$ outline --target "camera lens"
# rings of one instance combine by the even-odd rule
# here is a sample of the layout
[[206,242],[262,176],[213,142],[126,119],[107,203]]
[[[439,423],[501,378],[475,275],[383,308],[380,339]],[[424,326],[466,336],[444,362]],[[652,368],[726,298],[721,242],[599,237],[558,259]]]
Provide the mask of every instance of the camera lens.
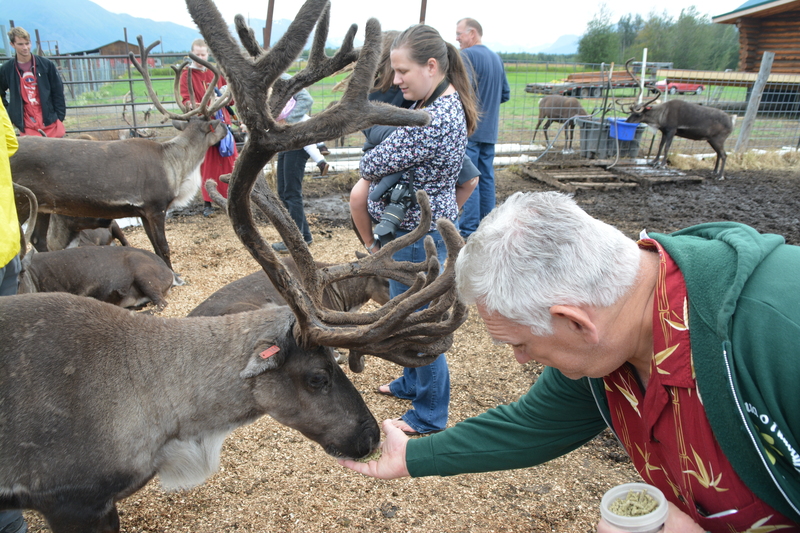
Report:
[[378,239],[382,246],[391,241],[395,237],[397,230],[405,217],[407,209],[404,205],[397,203],[391,203],[385,209],[379,222],[374,229],[374,236]]

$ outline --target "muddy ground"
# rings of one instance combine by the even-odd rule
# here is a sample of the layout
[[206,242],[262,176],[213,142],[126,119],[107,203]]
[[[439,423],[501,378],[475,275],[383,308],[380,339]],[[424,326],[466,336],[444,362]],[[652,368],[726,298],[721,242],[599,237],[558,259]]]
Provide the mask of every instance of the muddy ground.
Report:
[[[600,495],[613,485],[639,479],[618,443],[606,431],[581,449],[545,465],[517,471],[409,480],[383,481],[369,479],[342,468],[315,444],[266,416],[250,426],[238,429],[225,441],[221,470],[200,487],[180,493],[165,493],[155,481],[119,504],[123,532],[361,532],[594,532]],[[800,244],[800,172],[731,172],[726,180],[609,191],[578,191],[575,198],[590,214],[615,225],[632,237],[642,229],[666,232],[705,221],[732,220],[748,223],[762,231],[784,234],[790,243]],[[197,205],[169,219],[167,236],[173,251],[173,262],[188,284],[173,289],[163,317],[182,317],[218,288],[258,268],[237,240],[223,214],[202,218]],[[454,347],[447,354],[452,376],[450,426],[496,405],[515,401],[535,380],[541,368],[534,364],[519,367],[506,347],[492,345],[474,313],[456,334]],[[310,250],[318,261],[348,261],[360,244],[345,225],[347,178],[307,179],[308,212],[315,240]],[[375,387],[396,377],[398,366],[370,357],[362,374],[347,372],[378,420],[400,416],[407,408],[407,402],[374,394]],[[527,178],[510,168],[498,171],[497,187],[499,200],[518,190],[547,190],[551,187]],[[141,228],[125,230],[135,246],[151,249]],[[40,517],[26,512],[33,532],[46,530]],[[276,231],[262,223],[262,231],[268,240],[276,240]],[[198,353],[198,364],[214,353]]]

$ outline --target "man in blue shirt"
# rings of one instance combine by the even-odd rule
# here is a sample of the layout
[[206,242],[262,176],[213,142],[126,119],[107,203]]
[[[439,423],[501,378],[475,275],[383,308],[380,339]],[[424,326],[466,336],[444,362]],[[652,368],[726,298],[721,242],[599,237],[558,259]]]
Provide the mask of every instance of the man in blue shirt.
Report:
[[465,18],[458,21],[456,35],[464,62],[471,67],[472,75],[481,114],[477,128],[468,141],[467,154],[480,172],[479,184],[464,205],[462,214],[459,220],[460,232],[465,239],[475,231],[479,223],[495,206],[495,189],[493,164],[498,133],[499,117],[499,106],[510,99],[510,88],[504,70],[503,63],[499,56],[482,44],[482,26],[473,18]]

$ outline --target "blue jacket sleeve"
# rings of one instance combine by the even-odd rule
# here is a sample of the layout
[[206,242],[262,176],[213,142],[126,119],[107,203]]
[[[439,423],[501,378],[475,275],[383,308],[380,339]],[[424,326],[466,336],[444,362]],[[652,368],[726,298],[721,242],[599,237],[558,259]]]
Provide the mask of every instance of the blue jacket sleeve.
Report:
[[310,114],[314,102],[313,98],[306,89],[302,89],[294,95],[296,101],[296,105],[287,117],[286,122],[290,124],[296,123],[301,121],[304,115]]
[[[506,74],[504,71],[503,76],[503,86],[502,91],[501,98],[500,102],[503,103],[507,102],[510,98],[510,88]],[[502,65],[502,58],[501,63]]]

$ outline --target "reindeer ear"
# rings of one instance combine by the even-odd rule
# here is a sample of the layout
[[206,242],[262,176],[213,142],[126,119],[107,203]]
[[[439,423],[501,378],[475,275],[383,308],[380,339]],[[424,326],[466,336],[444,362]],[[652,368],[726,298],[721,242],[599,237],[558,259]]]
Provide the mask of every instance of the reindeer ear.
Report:
[[174,127],[180,131],[181,131],[185,130],[188,125],[188,121],[182,120],[177,120],[173,119],[172,122],[173,127]]
[[267,341],[260,341],[256,345],[246,368],[240,373],[240,377],[244,379],[257,376],[265,372],[278,369],[282,365],[285,360],[285,352],[277,344],[273,344]]

